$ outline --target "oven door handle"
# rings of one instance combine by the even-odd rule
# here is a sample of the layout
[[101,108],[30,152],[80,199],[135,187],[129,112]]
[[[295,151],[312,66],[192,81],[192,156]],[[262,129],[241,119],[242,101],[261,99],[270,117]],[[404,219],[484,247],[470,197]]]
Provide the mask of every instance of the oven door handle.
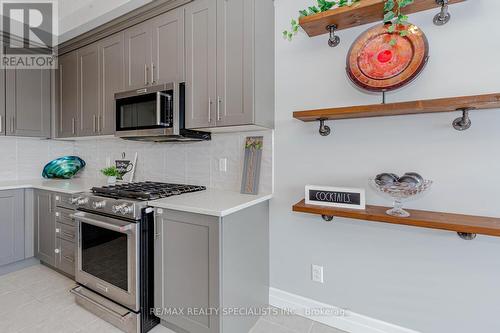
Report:
[[72,214],[71,217],[78,221],[79,221],[99,227],[101,227],[110,230],[122,233],[127,233],[131,231],[132,229],[132,224],[128,224],[124,226],[119,226],[111,224],[94,219],[86,217],[76,214]]
[[162,108],[161,110],[162,104],[161,102],[162,94],[161,92],[157,92],[156,95],[156,102],[157,120],[157,125],[160,126],[162,125],[162,118],[161,120],[162,112]]

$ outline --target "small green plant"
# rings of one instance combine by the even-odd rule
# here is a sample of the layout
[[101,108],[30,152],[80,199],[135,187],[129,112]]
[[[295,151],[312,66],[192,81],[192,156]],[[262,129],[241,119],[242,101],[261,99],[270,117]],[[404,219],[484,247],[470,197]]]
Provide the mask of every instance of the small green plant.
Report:
[[[409,24],[407,15],[402,14],[402,9],[415,1],[413,0],[386,0],[383,8],[384,20],[383,18],[384,23],[389,24],[388,32],[392,34],[397,32],[400,36],[404,37],[408,35],[408,31],[406,27]],[[317,0],[317,5],[309,6],[307,9],[299,10],[299,19],[291,19],[291,29],[283,31],[283,37],[291,41],[298,32],[300,28],[299,22],[300,18],[327,11],[333,9],[352,5],[363,0],[341,0],[335,1]],[[394,37],[389,43],[393,46],[398,42]],[[397,27],[404,27],[399,29]]]
[[112,167],[108,167],[101,170],[101,172],[104,176],[111,177],[118,177],[121,175],[115,166],[110,166]]

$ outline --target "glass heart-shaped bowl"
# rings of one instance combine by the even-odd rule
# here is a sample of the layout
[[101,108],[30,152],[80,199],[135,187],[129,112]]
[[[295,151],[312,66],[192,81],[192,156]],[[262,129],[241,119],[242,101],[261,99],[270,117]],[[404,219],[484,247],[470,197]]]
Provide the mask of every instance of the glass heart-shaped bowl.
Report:
[[433,181],[429,180],[425,180],[418,184],[414,184],[395,182],[389,183],[371,179],[370,182],[375,189],[380,193],[391,198],[394,203],[394,207],[386,212],[388,215],[402,217],[408,217],[411,215],[409,213],[402,209],[402,205],[403,201],[410,199],[427,191],[433,185]]

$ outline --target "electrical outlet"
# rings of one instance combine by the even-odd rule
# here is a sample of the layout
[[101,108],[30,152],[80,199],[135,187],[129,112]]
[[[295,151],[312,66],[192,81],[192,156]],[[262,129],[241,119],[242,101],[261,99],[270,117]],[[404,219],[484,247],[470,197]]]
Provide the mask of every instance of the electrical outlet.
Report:
[[219,161],[219,171],[221,172],[225,172],[223,173],[227,172],[227,158],[220,158]]
[[312,268],[311,273],[312,281],[320,283],[324,283],[324,270],[323,266],[313,265],[312,264]]

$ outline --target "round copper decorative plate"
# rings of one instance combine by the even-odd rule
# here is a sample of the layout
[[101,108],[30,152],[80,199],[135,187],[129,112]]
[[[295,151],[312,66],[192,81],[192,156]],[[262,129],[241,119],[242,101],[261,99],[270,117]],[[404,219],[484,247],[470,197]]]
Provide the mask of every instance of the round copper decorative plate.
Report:
[[[424,33],[416,26],[411,24],[406,27],[408,31],[408,35],[402,38],[397,32],[392,34],[388,32],[389,25],[382,24],[369,29],[362,34],[352,45],[347,58],[347,73],[349,77],[357,86],[370,91],[390,91],[401,87],[413,80],[423,69],[427,61],[428,57],[429,48],[427,39]],[[393,38],[396,42],[395,45],[390,45]]]

